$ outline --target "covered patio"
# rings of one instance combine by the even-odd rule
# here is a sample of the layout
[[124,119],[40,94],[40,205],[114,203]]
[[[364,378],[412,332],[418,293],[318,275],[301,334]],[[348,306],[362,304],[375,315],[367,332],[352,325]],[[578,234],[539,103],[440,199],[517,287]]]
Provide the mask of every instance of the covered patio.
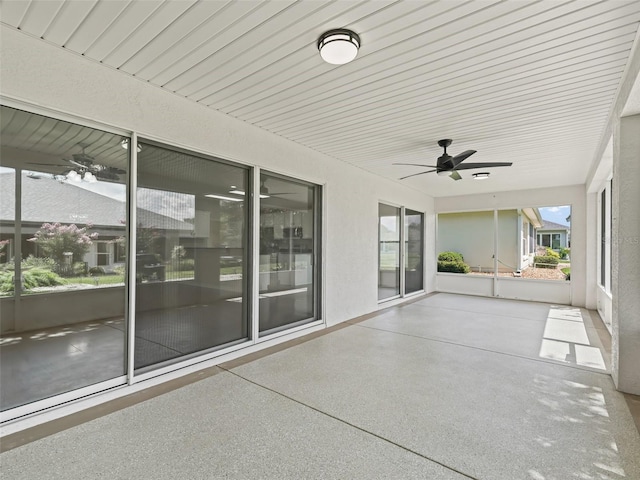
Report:
[[54,478],[233,478],[325,479],[338,478],[522,479],[543,480],[578,478],[627,479],[640,477],[639,398],[616,391],[609,373],[609,334],[595,312],[576,307],[440,293],[425,295],[401,306],[389,308],[130,396],[3,438],[2,472],[11,479]]

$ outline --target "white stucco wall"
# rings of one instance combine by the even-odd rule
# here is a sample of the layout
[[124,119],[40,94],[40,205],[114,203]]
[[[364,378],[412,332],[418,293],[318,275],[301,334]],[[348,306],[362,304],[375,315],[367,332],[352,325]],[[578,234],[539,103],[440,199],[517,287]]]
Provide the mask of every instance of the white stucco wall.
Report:
[[595,308],[594,288],[589,288],[590,294],[587,298],[587,282],[595,282],[594,278],[587,279],[587,221],[586,192],[584,184],[560,188],[528,189],[505,192],[435,198],[435,207],[436,213],[442,213],[478,210],[500,210],[527,207],[541,207],[557,205],[571,205],[571,225],[572,237],[571,260],[572,267],[571,276],[571,301],[573,305],[591,308]]
[[377,211],[379,200],[425,212],[427,263],[426,291],[433,291],[435,283],[435,262],[428,262],[435,254],[434,203],[431,197],[397,182],[387,180],[185,99],[127,75],[0,25],[2,74],[0,92],[5,99],[24,102],[124,130],[137,132],[141,136],[226,159],[260,167],[325,186],[325,317],[329,326],[377,309]]

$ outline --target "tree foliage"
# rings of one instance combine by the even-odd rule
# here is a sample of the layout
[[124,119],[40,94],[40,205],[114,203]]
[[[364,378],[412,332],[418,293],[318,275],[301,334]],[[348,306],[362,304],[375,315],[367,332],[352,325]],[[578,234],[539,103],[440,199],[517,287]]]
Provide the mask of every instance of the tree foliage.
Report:
[[59,266],[64,265],[65,257],[65,253],[72,253],[72,261],[81,261],[90,248],[94,240],[98,238],[98,233],[87,233],[92,226],[90,225],[80,228],[74,224],[66,225],[58,223],[44,223],[29,241],[37,244],[44,256],[52,258]]

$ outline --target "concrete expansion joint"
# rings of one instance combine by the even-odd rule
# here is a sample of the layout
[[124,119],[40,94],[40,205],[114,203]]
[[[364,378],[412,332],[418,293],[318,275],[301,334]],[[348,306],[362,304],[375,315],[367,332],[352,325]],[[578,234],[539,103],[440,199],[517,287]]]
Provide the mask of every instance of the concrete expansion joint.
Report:
[[439,465],[449,470],[472,480],[481,480],[476,477],[470,475],[439,461],[393,441],[329,413],[326,412],[269,387],[247,378],[231,370],[220,367],[224,371],[240,379],[295,403],[341,423],[357,430],[365,434],[369,435],[401,449],[407,452]]

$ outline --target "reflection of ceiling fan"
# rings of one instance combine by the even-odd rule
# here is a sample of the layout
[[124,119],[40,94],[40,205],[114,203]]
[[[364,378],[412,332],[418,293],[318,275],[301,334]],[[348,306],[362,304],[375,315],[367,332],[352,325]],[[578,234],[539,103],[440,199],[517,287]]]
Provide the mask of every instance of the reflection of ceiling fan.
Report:
[[260,197],[263,198],[267,198],[276,196],[287,195],[293,195],[296,193],[292,192],[271,192],[267,186],[265,185],[266,181],[267,180],[263,180],[262,182],[261,180],[260,193]]
[[[476,152],[476,150],[467,150],[453,157],[447,154],[446,148],[451,145],[452,141],[451,139],[438,140],[438,145],[444,148],[444,154],[437,159],[437,165],[430,165],[402,163],[396,163],[393,165],[407,165],[431,168],[433,169],[405,176],[399,179],[403,179],[428,173],[437,172],[438,175],[447,175],[456,181],[462,178],[458,172],[460,170],[506,166],[511,166],[513,162],[494,162],[484,163],[462,164],[463,161]],[[486,178],[489,174],[487,173],[477,178]]]
[[[86,145],[78,144],[82,149],[82,153],[73,154],[71,159],[64,159],[72,165],[72,168],[68,169],[61,174],[69,180],[77,181],[84,180],[90,182],[94,182],[97,180],[110,180],[115,181],[120,180],[119,175],[126,174],[125,170],[114,167],[107,166],[95,163],[95,158],[85,153]],[[38,165],[42,165],[68,167],[70,166],[66,164],[32,163]]]

